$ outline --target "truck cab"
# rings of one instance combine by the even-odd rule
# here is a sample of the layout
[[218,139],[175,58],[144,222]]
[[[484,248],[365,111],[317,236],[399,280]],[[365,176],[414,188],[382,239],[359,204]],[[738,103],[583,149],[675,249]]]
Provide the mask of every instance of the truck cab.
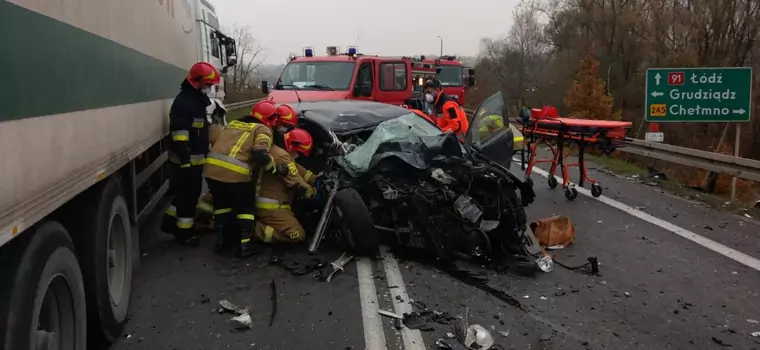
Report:
[[306,48],[302,57],[292,57],[284,69],[273,90],[269,91],[267,82],[262,83],[263,92],[269,94],[267,99],[277,103],[290,103],[300,101],[333,100],[351,99],[368,100],[398,105],[418,104],[421,99],[424,80],[435,76],[435,67],[410,57],[391,57],[369,56],[358,53],[354,47],[350,47],[344,54],[337,54],[337,47],[327,47],[327,56],[315,56],[312,49]]
[[465,102],[465,91],[467,87],[471,87],[475,85],[475,73],[474,69],[463,66],[462,62],[456,60],[455,56],[448,55],[435,59],[424,59],[424,62],[431,64],[436,67],[436,73],[437,79],[441,82],[444,93],[454,97],[462,106]]

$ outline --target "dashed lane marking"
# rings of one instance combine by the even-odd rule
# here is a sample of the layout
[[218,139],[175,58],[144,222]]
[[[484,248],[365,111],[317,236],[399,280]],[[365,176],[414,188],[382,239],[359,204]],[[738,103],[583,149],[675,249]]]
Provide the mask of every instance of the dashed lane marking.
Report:
[[371,350],[382,350],[387,349],[386,344],[386,340],[382,324],[381,316],[378,314],[379,308],[377,293],[372,271],[372,262],[367,258],[357,258],[357,276],[359,287],[363,325],[366,349]]
[[[381,248],[384,268],[385,268],[386,278],[389,287],[393,286],[394,288],[390,288],[391,300],[394,305],[395,313],[399,315],[406,313],[410,313],[413,311],[397,261],[393,255],[384,248]],[[405,327],[400,330],[404,345],[405,350],[426,350],[420,330],[412,330]]]

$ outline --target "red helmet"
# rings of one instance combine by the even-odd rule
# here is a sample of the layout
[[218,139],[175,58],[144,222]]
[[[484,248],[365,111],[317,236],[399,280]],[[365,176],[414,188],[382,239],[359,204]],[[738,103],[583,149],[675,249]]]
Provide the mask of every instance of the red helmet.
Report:
[[296,128],[284,134],[284,139],[285,147],[288,152],[297,152],[302,154],[303,156],[308,157],[313,147],[313,140],[310,134],[306,131],[302,129]]
[[251,110],[250,115],[258,120],[265,125],[272,127],[276,122],[277,118],[276,113],[276,109],[275,105],[271,101],[265,100],[254,104]]
[[282,105],[277,106],[275,114],[279,117],[277,123],[280,125],[284,125],[292,127],[298,127],[297,118],[297,114],[295,110],[290,106],[285,104],[280,104]]
[[216,85],[220,83],[221,79],[220,74],[216,68],[211,64],[207,62],[198,62],[191,67],[186,79],[194,88],[201,89],[205,85]]

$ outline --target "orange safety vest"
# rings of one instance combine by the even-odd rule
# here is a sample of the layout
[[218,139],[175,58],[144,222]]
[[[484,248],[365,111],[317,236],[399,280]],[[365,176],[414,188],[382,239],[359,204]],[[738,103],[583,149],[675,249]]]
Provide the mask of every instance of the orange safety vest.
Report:
[[[462,107],[456,102],[451,100],[444,103],[441,109],[443,115],[437,117],[436,123],[442,130],[454,132],[460,139],[464,138],[469,128],[469,124],[467,116]],[[452,119],[447,112],[449,109],[454,109],[456,114],[456,118]],[[437,95],[434,104],[437,104],[444,92],[440,91]]]

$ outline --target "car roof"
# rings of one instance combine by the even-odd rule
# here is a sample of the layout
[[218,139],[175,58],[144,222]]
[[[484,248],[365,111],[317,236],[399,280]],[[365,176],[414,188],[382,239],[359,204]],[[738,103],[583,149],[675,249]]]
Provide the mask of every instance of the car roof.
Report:
[[295,109],[298,111],[300,117],[319,124],[328,129],[335,131],[346,131],[366,127],[410,113],[410,111],[402,107],[384,103],[370,101],[356,100],[335,100],[333,101],[304,101],[299,103]]

